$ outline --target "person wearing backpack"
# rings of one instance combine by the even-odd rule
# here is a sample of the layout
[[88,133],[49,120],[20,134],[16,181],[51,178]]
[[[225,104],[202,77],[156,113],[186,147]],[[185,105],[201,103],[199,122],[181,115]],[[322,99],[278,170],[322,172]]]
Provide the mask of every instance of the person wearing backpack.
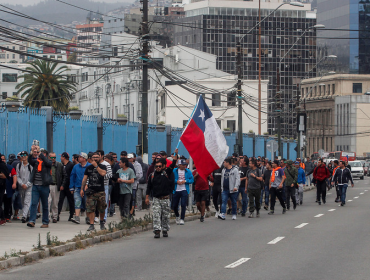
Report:
[[253,158],[252,158],[249,163],[249,169],[247,173],[246,186],[245,192],[248,194],[249,202],[249,210],[250,214],[249,214],[248,218],[253,218],[254,216],[254,210],[256,210],[256,217],[259,219],[260,215],[259,211],[261,207],[260,201],[261,193],[261,183],[263,180],[262,172],[261,171],[257,166],[257,160]]
[[32,196],[32,183],[29,182],[29,178],[33,168],[28,162],[28,152],[23,150],[20,154],[20,156],[21,162],[17,164],[16,169],[17,175],[17,183],[19,192],[21,197],[22,211],[22,217],[21,219],[22,223],[26,223],[27,219],[29,219],[30,212],[30,208]]
[[170,228],[169,224],[171,211],[170,206],[170,195],[173,191],[174,187],[174,184],[171,178],[173,174],[173,170],[176,165],[178,157],[178,149],[176,149],[172,164],[168,167],[166,167],[167,163],[166,159],[160,158],[155,164],[155,171],[149,175],[145,203],[149,206],[149,196],[152,195],[153,197],[152,207],[153,213],[153,220],[154,238],[160,238],[160,233],[162,230],[163,237],[168,237],[168,232]]
[[143,176],[139,179],[138,184],[139,182],[137,189],[137,211],[143,210],[142,209],[142,201],[146,194],[147,184],[147,178],[148,168],[149,168],[148,164],[142,162],[144,161],[142,159],[139,155],[136,159],[136,163],[137,162],[141,165],[142,169],[142,172]]

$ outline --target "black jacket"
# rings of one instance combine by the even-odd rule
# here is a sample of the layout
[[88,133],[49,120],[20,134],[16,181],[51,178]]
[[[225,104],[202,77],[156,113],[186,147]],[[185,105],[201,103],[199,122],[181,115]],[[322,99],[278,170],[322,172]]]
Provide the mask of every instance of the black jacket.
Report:
[[56,173],[55,175],[56,179],[56,183],[58,191],[60,191],[60,187],[63,186],[64,188],[65,184],[66,176],[66,172],[62,163],[58,162],[55,162],[55,167]]
[[335,173],[334,176],[333,181],[334,183],[339,185],[348,184],[348,183],[350,180],[353,185],[353,179],[351,173],[351,172],[348,168],[340,169],[342,168],[337,168]]
[[[5,179],[0,179],[0,189],[5,189],[6,187],[6,180],[7,179],[9,179],[9,172],[8,168],[6,164],[0,160],[0,173],[4,174],[6,178],[6,179]],[[1,157],[1,153],[0,155]]]
[[175,185],[174,182],[173,170],[176,165],[177,160],[173,160],[172,164],[167,168],[163,171],[159,172],[155,171],[151,174],[149,175],[148,179],[148,183],[146,195],[151,195],[156,198],[161,198],[161,197],[170,195],[173,191]]
[[[42,153],[40,153],[39,158],[43,161],[42,166],[41,176],[42,178],[42,185],[44,186],[48,186],[53,183],[52,182],[51,171],[50,173],[52,162],[45,157]],[[32,172],[31,172],[29,181],[33,184],[34,182],[35,175],[37,171],[38,167],[38,163],[37,159],[34,159],[31,154],[28,158],[29,163],[33,168]]]
[[70,181],[70,175],[74,166],[74,165],[71,161],[67,161],[69,162],[64,166],[65,174],[65,180],[63,185],[65,190],[69,189]]

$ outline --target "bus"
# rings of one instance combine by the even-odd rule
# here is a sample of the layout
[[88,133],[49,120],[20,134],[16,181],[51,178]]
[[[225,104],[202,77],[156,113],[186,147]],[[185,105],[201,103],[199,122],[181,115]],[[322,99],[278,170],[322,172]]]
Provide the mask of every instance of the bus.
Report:
[[356,153],[354,152],[350,152],[336,151],[335,154],[335,158],[339,160],[350,161],[355,161],[356,159]]

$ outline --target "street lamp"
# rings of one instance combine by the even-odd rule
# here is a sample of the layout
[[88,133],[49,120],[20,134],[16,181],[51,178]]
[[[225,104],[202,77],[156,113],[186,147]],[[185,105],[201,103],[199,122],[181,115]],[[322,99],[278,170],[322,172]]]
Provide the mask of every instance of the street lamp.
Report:
[[[238,77],[237,87],[238,99],[238,141],[239,155],[243,155],[243,141],[242,116],[243,112],[242,107],[242,72],[241,49],[241,42],[245,36],[249,34],[255,29],[261,25],[265,20],[275,13],[278,9],[284,5],[289,5],[297,7],[304,7],[304,4],[299,2],[293,1],[291,2],[286,2],[281,4],[260,21],[245,34],[239,39],[236,45],[237,49],[237,56],[236,61]],[[261,110],[261,96],[259,92],[258,99],[258,103],[259,113]],[[259,116],[259,125],[261,121],[260,113]]]

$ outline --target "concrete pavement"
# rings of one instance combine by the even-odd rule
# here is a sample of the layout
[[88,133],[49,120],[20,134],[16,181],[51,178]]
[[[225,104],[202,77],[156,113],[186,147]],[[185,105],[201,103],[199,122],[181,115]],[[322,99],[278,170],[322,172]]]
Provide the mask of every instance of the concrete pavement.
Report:
[[[152,232],[146,232],[127,239],[101,244],[85,250],[74,251],[63,256],[46,259],[38,263],[0,272],[0,279],[64,279],[82,279],[88,276],[91,280],[98,279],[230,279],[332,279],[369,279],[370,269],[368,265],[370,257],[370,243],[368,237],[370,226],[368,215],[370,190],[369,180],[357,181],[354,189],[349,189],[346,198],[350,200],[344,208],[335,203],[335,189],[329,192],[326,205],[319,206],[315,202],[315,191],[304,193],[304,204],[282,216],[280,206],[276,206],[275,215],[269,217],[264,209],[260,219],[239,218],[234,222],[229,215],[225,221],[212,218],[206,219],[205,223],[190,222],[182,226],[172,226],[168,238],[154,239]],[[238,261],[233,268],[227,269],[225,267]]]

